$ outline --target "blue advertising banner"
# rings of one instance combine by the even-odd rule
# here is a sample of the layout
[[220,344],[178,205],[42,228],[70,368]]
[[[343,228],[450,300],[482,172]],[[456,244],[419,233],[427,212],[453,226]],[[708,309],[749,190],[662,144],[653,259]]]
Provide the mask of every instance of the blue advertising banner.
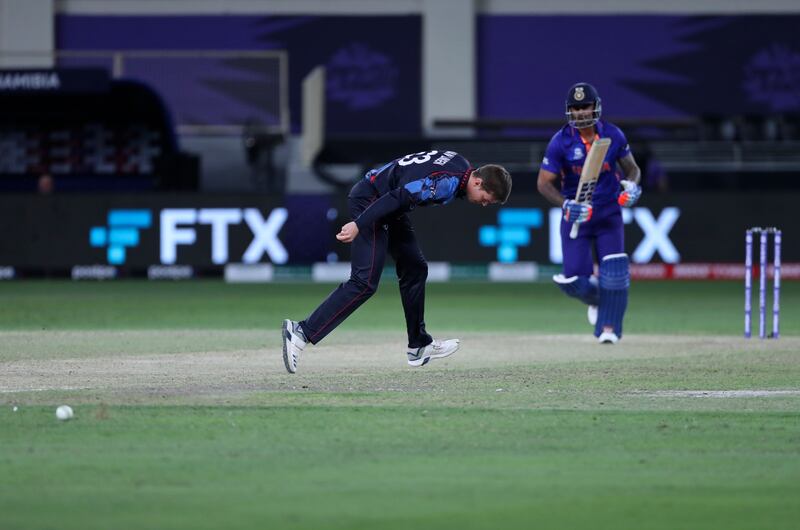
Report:
[[[190,266],[200,270],[218,270],[231,263],[307,266],[319,262],[349,262],[351,246],[336,241],[335,235],[348,218],[345,196],[293,195],[281,200],[250,195],[209,195],[189,193],[159,194],[124,194],[0,195],[0,268],[13,267],[24,270],[66,270],[77,265],[104,265],[136,270],[154,266]],[[800,263],[800,249],[790,238],[797,233],[796,200],[791,194],[706,192],[645,195],[634,208],[623,210],[626,250],[634,264],[721,262],[742,264],[745,230],[754,226],[774,226],[786,231],[783,259],[787,262]],[[428,261],[473,264],[532,262],[557,265],[562,263],[560,231],[562,210],[547,203],[540,195],[513,194],[505,205],[482,208],[460,200],[444,207],[418,208],[408,214],[420,246]],[[731,212],[739,212],[725,223],[708,222]]]
[[[755,226],[772,226],[784,229],[787,234],[795,233],[798,222],[792,212],[795,199],[790,193],[707,192],[646,194],[635,207],[621,210],[625,233],[625,250],[636,264],[660,263],[715,262],[741,263],[743,259],[745,229]],[[408,214],[414,226],[417,239],[426,258],[430,261],[447,261],[452,263],[527,262],[547,263],[560,265],[562,261],[560,226],[563,212],[549,203],[539,194],[513,193],[505,205],[481,208],[460,200],[444,207],[417,208]],[[783,257],[788,262],[800,262],[800,246],[785,244]],[[713,223],[708,220],[722,216],[723,212],[738,212],[725,223]],[[333,245],[343,262],[348,259],[349,249],[342,245]],[[341,213],[346,211],[343,202],[339,209]],[[340,217],[339,224],[347,221],[347,217]]]
[[621,118],[675,118],[713,114],[762,114],[800,112],[800,30],[800,16],[735,16],[713,17],[639,16],[486,16],[478,16],[478,51],[479,115],[484,118],[558,118],[563,116],[565,95],[569,86],[580,81],[592,83],[599,90],[607,116]]
[[[94,16],[60,15],[56,17],[56,47],[63,51],[110,50],[287,50],[289,58],[289,100],[292,129],[297,132],[301,119],[301,80],[317,65],[327,66],[326,126],[328,134],[337,135],[380,133],[391,134],[415,134],[420,131],[421,101],[421,16],[416,16],[160,16]],[[252,86],[257,82],[277,83],[276,73],[265,71],[251,60],[198,61],[184,72],[161,66],[152,58],[149,63],[141,62],[139,75],[146,77],[148,68],[168,82],[164,99],[177,105],[181,114],[200,122],[217,120],[224,115],[261,115],[265,101]],[[191,94],[199,91],[212,92],[216,95],[213,106],[194,104]]]
[[98,264],[139,269],[154,265],[189,265],[200,268],[219,268],[229,263],[296,265],[325,261],[335,242],[330,212],[334,200],[328,195],[291,195],[282,200],[252,195],[206,195],[189,193],[161,194],[69,194],[45,196],[0,194],[0,230],[4,235],[0,242],[0,265],[36,270],[64,270],[77,265]]

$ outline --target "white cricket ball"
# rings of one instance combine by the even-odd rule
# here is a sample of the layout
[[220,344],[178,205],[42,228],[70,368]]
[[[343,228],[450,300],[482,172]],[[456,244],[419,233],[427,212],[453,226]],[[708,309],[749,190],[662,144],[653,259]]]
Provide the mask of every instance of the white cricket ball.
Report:
[[65,421],[71,419],[74,415],[73,411],[71,407],[67,405],[61,405],[56,410],[56,416],[58,420]]

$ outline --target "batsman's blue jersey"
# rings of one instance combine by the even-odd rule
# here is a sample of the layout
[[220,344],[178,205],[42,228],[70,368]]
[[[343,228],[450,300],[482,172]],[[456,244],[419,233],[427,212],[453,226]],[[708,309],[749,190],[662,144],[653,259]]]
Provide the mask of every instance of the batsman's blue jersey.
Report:
[[470,164],[464,157],[453,151],[433,151],[410,154],[395,160],[377,169],[369,171],[364,177],[375,189],[377,198],[355,221],[360,230],[365,226],[393,214],[399,215],[420,206],[439,205],[449,204],[454,198],[465,196],[467,182],[472,171]]
[[[587,147],[577,130],[570,125],[566,125],[552,137],[549,143],[542,163],[541,168],[561,176],[561,193],[566,199],[574,199],[587,151]],[[611,138],[611,144],[606,156],[593,196],[592,202],[595,209],[616,202],[620,187],[619,182],[621,178],[617,171],[617,161],[631,153],[630,148],[623,132],[613,124],[601,120],[596,124],[597,136],[601,138]]]

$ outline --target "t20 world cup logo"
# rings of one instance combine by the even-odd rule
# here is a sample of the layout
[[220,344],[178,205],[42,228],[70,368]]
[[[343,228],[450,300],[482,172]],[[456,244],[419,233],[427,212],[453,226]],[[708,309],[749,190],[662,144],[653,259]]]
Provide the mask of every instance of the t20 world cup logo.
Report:
[[330,100],[343,102],[352,110],[362,110],[375,107],[396,96],[397,88],[398,68],[387,55],[371,50],[364,43],[353,43],[348,46],[340,49],[334,53],[327,65],[327,93]]

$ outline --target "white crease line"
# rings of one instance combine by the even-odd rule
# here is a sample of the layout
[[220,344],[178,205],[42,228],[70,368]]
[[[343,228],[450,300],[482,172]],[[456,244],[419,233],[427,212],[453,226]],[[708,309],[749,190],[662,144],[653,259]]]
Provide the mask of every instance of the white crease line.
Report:
[[45,387],[43,388],[33,388],[11,389],[0,389],[0,393],[7,393],[30,392],[55,391],[76,390],[86,390],[92,387]]
[[641,391],[633,392],[632,394],[654,397],[681,397],[702,398],[706,397],[719,398],[758,397],[800,396],[800,390],[667,390],[663,391],[653,391],[649,392]]

